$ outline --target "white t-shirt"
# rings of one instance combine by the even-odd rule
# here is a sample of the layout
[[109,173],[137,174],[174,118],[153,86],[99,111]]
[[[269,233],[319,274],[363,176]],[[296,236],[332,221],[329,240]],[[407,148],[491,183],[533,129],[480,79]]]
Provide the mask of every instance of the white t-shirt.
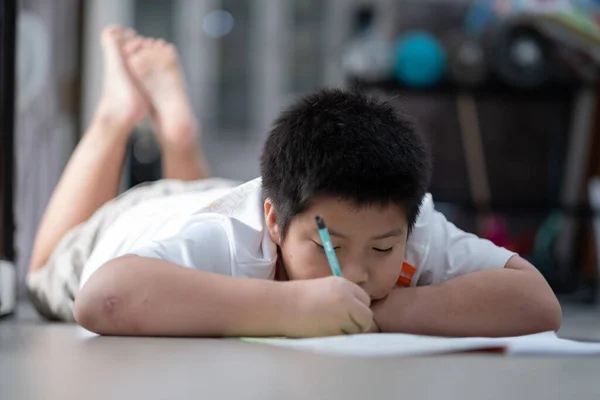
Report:
[[[112,223],[100,240],[84,267],[80,283],[81,288],[93,273],[109,260],[127,254],[162,259],[187,267],[237,277],[275,279],[277,248],[270,238],[265,224],[261,180],[258,178],[231,189],[216,189],[208,191],[175,195],[149,200],[131,208]],[[426,194],[421,211],[407,244],[405,261],[412,266],[410,286],[436,284],[474,271],[504,267],[507,261],[515,254],[486,240],[462,231],[435,210],[431,194]]]

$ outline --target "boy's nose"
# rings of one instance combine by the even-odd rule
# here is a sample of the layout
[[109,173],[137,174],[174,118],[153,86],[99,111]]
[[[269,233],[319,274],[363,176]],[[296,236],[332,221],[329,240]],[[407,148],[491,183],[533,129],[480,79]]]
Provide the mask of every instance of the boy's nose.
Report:
[[358,285],[361,285],[367,282],[369,277],[367,268],[356,263],[346,264],[343,268],[343,274],[346,279]]

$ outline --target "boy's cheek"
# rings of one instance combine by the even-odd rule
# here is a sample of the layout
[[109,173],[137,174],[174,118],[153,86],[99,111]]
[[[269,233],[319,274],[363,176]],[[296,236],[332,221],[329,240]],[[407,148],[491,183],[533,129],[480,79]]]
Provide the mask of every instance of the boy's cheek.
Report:
[[316,252],[303,246],[303,248],[294,248],[292,245],[286,248],[282,248],[282,253],[287,273],[290,279],[294,280],[305,279],[314,279],[328,276],[332,273],[328,269],[327,263],[323,266],[323,261]]
[[400,273],[401,267],[397,267],[398,262],[394,262],[389,266],[385,266],[385,268],[381,268],[380,273],[375,276],[374,277],[375,290],[371,297],[374,299],[383,299],[397,287],[397,283]]
[[331,273],[328,274],[314,268],[308,268],[304,266],[293,266],[288,269],[288,275],[291,280],[306,280],[322,278],[331,275]]
[[296,259],[296,263],[294,266],[298,275],[302,277],[299,279],[315,279],[330,276],[331,272],[328,266],[323,267],[322,262],[314,257],[306,257],[303,259]]

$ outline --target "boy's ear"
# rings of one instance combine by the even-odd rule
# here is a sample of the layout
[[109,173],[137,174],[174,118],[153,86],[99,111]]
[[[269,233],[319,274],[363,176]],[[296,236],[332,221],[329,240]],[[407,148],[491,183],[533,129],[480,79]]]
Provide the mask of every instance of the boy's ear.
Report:
[[279,228],[277,222],[277,213],[271,199],[267,198],[264,203],[264,207],[265,219],[268,231],[271,239],[275,244],[280,245],[281,243],[281,236]]

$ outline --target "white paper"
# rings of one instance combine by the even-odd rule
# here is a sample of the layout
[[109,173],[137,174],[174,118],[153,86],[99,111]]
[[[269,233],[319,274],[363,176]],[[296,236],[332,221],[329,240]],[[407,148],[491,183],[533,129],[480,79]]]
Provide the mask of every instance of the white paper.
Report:
[[507,350],[507,354],[522,355],[600,355],[600,343],[581,342],[558,338],[552,331],[545,334],[526,336],[512,339],[509,343]]
[[600,343],[589,343],[577,342],[558,338],[554,332],[547,332],[538,334],[518,337],[504,338],[447,338],[402,334],[368,334],[305,339],[287,339],[283,338],[265,339],[255,339],[247,338],[243,340],[259,343],[305,351],[334,355],[395,357],[402,356],[418,356],[464,352],[468,351],[501,350],[507,354],[516,355],[583,355],[600,354]]

